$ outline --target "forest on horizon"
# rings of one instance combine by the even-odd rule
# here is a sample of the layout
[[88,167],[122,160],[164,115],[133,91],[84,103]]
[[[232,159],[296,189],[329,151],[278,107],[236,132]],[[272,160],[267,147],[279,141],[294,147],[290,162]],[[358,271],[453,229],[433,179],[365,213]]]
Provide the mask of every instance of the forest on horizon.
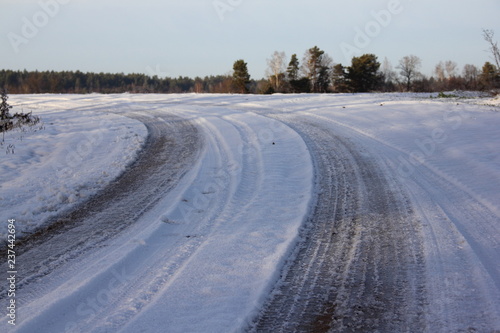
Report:
[[469,63],[461,69],[451,60],[437,63],[432,77],[428,77],[420,73],[421,59],[414,55],[404,56],[394,68],[386,58],[381,64],[375,54],[365,54],[359,57],[353,57],[350,65],[335,64],[329,55],[316,46],[307,50],[301,60],[294,53],[289,60],[283,52],[275,52],[267,61],[266,78],[255,80],[250,77],[247,64],[242,58],[234,62],[232,74],[190,78],[180,76],[176,78],[152,76],[143,74],[105,73],[86,73],[79,71],[54,71],[0,70],[0,87],[12,94],[63,93],[87,94],[92,93],[249,93],[258,94],[285,93],[333,93],[356,92],[400,92],[404,91],[423,92],[438,92],[456,90],[487,91],[495,91],[500,88],[500,58],[496,44],[492,40],[492,53],[495,64],[487,62],[480,68]]

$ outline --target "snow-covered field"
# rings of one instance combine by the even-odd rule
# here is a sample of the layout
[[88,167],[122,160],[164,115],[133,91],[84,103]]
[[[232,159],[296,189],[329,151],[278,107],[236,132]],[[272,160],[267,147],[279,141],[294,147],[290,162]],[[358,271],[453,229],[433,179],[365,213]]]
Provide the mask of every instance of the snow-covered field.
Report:
[[[301,230],[323,189],[318,164],[321,154],[311,142],[323,139],[314,129],[320,128],[344,140],[387,177],[388,190],[402,193],[417,224],[417,234],[410,237],[422,248],[423,273],[422,290],[415,287],[422,299],[419,327],[401,327],[402,331],[446,332],[475,330],[488,333],[500,329],[500,114],[499,98],[430,98],[430,94],[252,95],[122,95],[12,95],[9,101],[16,108],[31,110],[42,118],[45,128],[35,132],[8,132],[0,161],[0,235],[6,239],[8,219],[15,219],[19,237],[43,227],[52,217],[70,210],[114,181],[137,157],[147,138],[147,127],[156,122],[176,122],[162,116],[175,115],[196,126],[201,144],[199,151],[189,148],[197,159],[188,169],[179,165],[179,180],[127,228],[94,244],[89,240],[85,251],[72,248],[58,264],[40,274],[33,271],[18,278],[16,326],[9,325],[5,317],[1,324],[2,332],[233,332],[250,328],[280,277],[281,270],[297,244],[304,241]],[[182,145],[181,134],[173,130],[165,134],[174,145]],[[3,310],[9,300],[6,293],[0,293]],[[14,154],[6,153],[9,143],[15,146]],[[378,195],[366,189],[362,196]],[[149,119],[146,125],[137,119]]]

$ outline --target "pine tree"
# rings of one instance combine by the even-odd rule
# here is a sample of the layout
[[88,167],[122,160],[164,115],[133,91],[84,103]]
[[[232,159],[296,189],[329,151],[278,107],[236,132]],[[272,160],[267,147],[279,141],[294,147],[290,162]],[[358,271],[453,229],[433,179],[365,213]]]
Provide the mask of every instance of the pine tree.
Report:
[[13,107],[11,106],[7,103],[8,97],[7,93],[5,89],[1,89],[0,92],[1,96],[0,111],[0,119],[6,119],[10,118],[9,110]]
[[291,58],[290,62],[287,68],[287,74],[289,81],[295,81],[299,79],[298,74],[299,76],[299,61],[296,54],[293,54]]
[[500,78],[498,74],[497,73],[497,69],[495,65],[489,62],[486,62],[482,68],[482,72],[480,76],[481,80],[482,88],[485,89],[492,89],[500,82]]
[[296,54],[293,54],[290,62],[287,68],[287,75],[291,93],[310,93],[310,80],[306,77],[299,77],[300,68],[300,64]]
[[249,91],[250,77],[247,66],[247,63],[244,62],[244,60],[237,60],[233,66],[233,86],[237,93],[248,93]]
[[350,88],[347,82],[347,77],[346,79],[347,74],[345,69],[343,65],[342,64],[338,64],[333,67],[332,76],[333,87],[334,91],[338,93],[342,93],[349,92]]
[[330,84],[330,78],[329,78],[331,70],[330,67],[332,63],[332,59],[322,50],[321,50],[316,46],[307,51],[304,57],[304,70],[307,77],[310,81],[311,87],[312,92],[319,93],[327,92],[328,88]]
[[380,84],[382,80],[382,76],[378,72],[381,64],[377,61],[377,57],[373,54],[366,54],[359,57],[353,57],[351,66],[348,69],[347,79],[352,92],[368,92],[374,90]]

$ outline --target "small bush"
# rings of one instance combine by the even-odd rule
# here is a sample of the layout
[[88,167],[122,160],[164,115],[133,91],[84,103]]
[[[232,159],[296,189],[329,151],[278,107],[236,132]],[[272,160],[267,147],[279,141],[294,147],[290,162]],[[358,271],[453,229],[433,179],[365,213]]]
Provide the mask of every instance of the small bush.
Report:
[[[10,114],[10,110],[13,107],[7,103],[8,97],[7,93],[5,89],[0,89],[0,96],[1,100],[0,105],[0,133],[2,133],[2,139],[1,144],[5,143],[5,132],[6,132],[15,128],[19,128],[23,131],[25,131],[24,126],[27,126],[31,128],[40,122],[40,118],[37,116],[33,116],[32,112],[26,113],[16,113],[13,115]],[[14,153],[14,146],[10,145],[7,148],[7,153]]]
[[452,94],[446,94],[442,92],[441,91],[438,95],[438,98],[458,98],[459,96]]
[[1,96],[0,111],[0,132],[5,132],[13,128],[13,120],[12,122],[13,117],[11,116],[9,111],[12,107],[7,102],[8,98],[7,94],[4,88],[0,91]]

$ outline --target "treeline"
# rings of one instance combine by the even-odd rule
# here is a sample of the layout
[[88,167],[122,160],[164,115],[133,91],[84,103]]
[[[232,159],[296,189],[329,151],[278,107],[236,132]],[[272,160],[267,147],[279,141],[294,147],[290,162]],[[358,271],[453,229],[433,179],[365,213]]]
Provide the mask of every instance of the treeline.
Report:
[[182,93],[188,92],[209,93],[224,93],[229,91],[232,79],[228,75],[210,76],[192,79],[188,77],[168,78],[151,77],[144,74],[102,73],[88,73],[69,71],[58,72],[52,71],[22,71],[0,70],[0,87],[4,88],[11,94],[61,93],[74,93],[78,94],[95,93]]
[[436,64],[433,76],[427,77],[420,72],[422,60],[418,57],[413,55],[402,57],[395,68],[386,58],[381,64],[375,54],[367,54],[357,57],[353,57],[349,65],[338,64],[324,51],[316,46],[305,52],[301,60],[294,53],[289,60],[283,52],[275,52],[267,62],[266,79],[251,80],[246,63],[241,59],[234,62],[232,75],[223,75],[191,78],[187,77],[169,78],[150,77],[144,74],[130,74],[88,73],[68,71],[59,72],[49,71],[22,71],[0,70],[0,87],[13,94],[50,93],[179,93],[256,93],[260,94],[281,93],[333,93],[356,92],[394,92],[398,91],[437,92],[455,90],[493,90],[500,89],[500,55],[495,58],[497,65],[487,62],[480,68],[468,63],[460,70],[454,61],[447,61]]

